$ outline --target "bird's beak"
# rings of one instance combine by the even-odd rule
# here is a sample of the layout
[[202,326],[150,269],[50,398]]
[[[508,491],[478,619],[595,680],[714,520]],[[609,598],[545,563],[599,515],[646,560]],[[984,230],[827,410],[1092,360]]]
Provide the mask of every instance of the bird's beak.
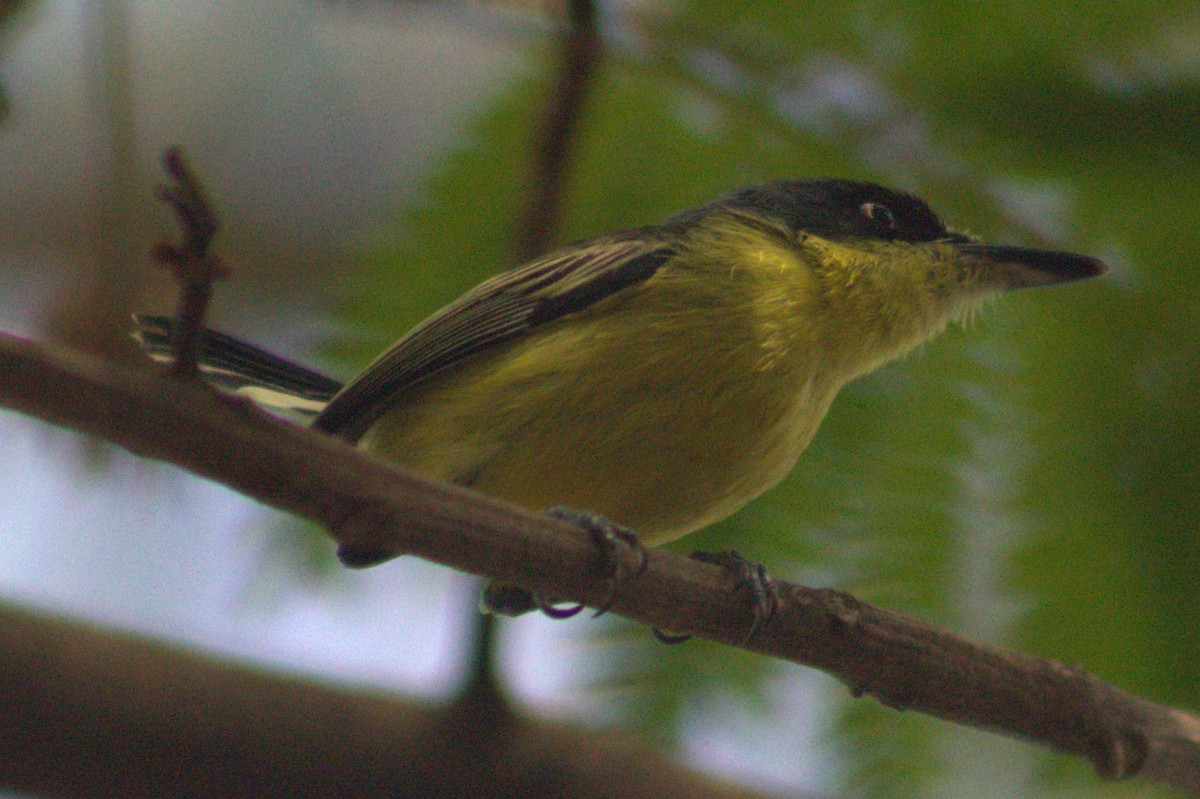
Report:
[[1108,271],[1109,267],[1097,258],[1064,252],[1006,245],[997,245],[971,241],[950,243],[963,257],[964,261],[974,269],[983,280],[1001,290],[1011,290],[1060,284],[1098,276]]

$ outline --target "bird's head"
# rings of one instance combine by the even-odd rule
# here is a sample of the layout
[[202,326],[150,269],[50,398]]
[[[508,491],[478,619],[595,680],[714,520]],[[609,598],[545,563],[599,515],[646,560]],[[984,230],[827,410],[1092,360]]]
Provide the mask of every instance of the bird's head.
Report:
[[845,371],[858,375],[940,333],[947,323],[964,315],[986,298],[1000,292],[1065,283],[1101,275],[1108,267],[1096,258],[1061,251],[981,242],[948,228],[928,204],[913,195],[865,182],[834,179],[771,182],[741,190],[708,207],[708,212],[735,214],[762,228],[763,233],[796,249],[805,268],[811,272],[805,289],[812,294],[807,312],[821,315],[818,327],[825,347],[844,362]]
[[835,179],[771,182],[736,192],[722,202],[729,208],[742,209],[784,224],[793,234],[814,236],[843,246],[877,252],[930,251],[950,255],[962,268],[963,283],[979,291],[1002,291],[1059,284],[1097,276],[1107,271],[1107,266],[1096,258],[1066,252],[1019,246],[988,244],[949,229],[926,202],[910,194],[866,182]]

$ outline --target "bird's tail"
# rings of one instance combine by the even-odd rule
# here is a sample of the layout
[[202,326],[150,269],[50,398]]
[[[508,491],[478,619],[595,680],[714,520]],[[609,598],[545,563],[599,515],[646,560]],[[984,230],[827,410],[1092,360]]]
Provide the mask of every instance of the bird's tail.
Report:
[[[203,332],[199,368],[209,381],[226,391],[247,397],[262,407],[304,423],[311,421],[343,386],[340,382],[233,337],[207,329]],[[158,362],[171,363],[174,359],[174,321],[162,316],[135,315],[136,330],[132,334],[149,356]]]

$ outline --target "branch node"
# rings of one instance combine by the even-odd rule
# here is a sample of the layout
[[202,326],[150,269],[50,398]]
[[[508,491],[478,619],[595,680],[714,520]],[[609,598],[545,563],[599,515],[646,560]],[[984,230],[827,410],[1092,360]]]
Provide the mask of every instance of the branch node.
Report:
[[1068,665],[1063,668],[1069,678],[1082,691],[1084,712],[1094,717],[1093,722],[1098,733],[1097,738],[1089,747],[1088,756],[1097,772],[1103,778],[1113,780],[1124,779],[1138,774],[1145,764],[1150,752],[1150,742],[1145,731],[1134,726],[1111,710],[1114,705],[1105,697],[1110,691],[1108,685],[1078,665]]
[[831,632],[844,633],[852,631],[858,624],[861,618],[862,612],[860,601],[843,591],[830,588],[818,589],[814,592],[831,624]]

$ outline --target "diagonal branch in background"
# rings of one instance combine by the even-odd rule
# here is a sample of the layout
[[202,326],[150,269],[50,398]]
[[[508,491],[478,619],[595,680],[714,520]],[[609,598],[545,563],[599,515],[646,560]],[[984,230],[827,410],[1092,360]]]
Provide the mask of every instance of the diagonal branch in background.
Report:
[[46,797],[183,797],[276,799],[304,797],[505,799],[559,799],[566,784],[573,799],[611,797],[616,784],[627,799],[685,796],[697,799],[766,799],[763,795],[687,771],[658,754],[651,743],[626,733],[616,736],[516,716],[500,719],[371,692],[336,687],[198,654],[185,648],[0,604],[0,786]]
[[[141,455],[172,462],[265,503],[323,524],[338,542],[404,552],[541,593],[594,605],[607,599],[607,582],[595,578],[595,551],[589,534],[459,487],[435,483],[387,466],[338,441],[270,418],[248,404],[217,395],[198,382],[173,380],[160,373],[138,373],[76,353],[55,351],[12,336],[0,335],[0,404],[53,423],[104,438]],[[1051,660],[979,644],[899,614],[862,604],[844,593],[779,583],[781,606],[759,635],[742,648],[828,671],[850,686],[855,695],[872,695],[885,704],[1011,735],[1090,760],[1103,777],[1141,776],[1200,796],[1200,717],[1144,700],[1076,669]],[[650,550],[646,572],[616,598],[613,611],[650,625],[742,646],[750,613],[734,579],[721,569],[659,549]]]
[[553,244],[558,230],[562,196],[572,148],[577,137],[584,101],[602,51],[595,5],[592,0],[570,0],[567,4],[567,29],[563,39],[562,71],[547,108],[534,155],[522,219],[515,229],[522,232],[516,248],[517,263],[522,263],[547,251]]

